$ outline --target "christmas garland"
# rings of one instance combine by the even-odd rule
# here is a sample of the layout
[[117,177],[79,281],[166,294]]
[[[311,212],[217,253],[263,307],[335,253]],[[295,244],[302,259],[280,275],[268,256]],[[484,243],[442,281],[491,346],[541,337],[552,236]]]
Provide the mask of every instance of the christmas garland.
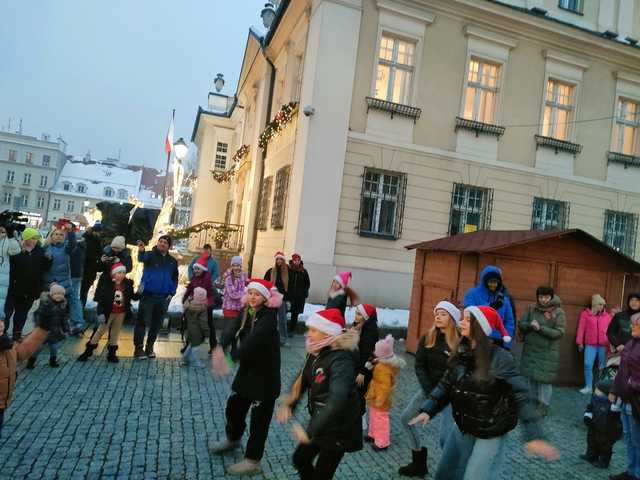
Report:
[[196,234],[206,230],[214,230],[214,242],[223,244],[223,245],[227,246],[229,238],[231,234],[237,232],[239,228],[215,222],[207,221],[181,229],[174,229],[167,232],[174,240],[189,238],[192,234]]
[[270,141],[275,137],[285,128],[287,124],[291,122],[298,110],[298,102],[291,102],[288,104],[284,104],[276,114],[271,122],[268,123],[264,131],[260,135],[258,144],[261,149],[265,149]]
[[214,180],[219,183],[228,183],[233,178],[240,168],[241,162],[244,158],[248,156],[250,147],[247,145],[242,145],[234,154],[232,157],[232,164],[230,168],[226,170],[222,171],[218,171],[212,170],[211,172]]

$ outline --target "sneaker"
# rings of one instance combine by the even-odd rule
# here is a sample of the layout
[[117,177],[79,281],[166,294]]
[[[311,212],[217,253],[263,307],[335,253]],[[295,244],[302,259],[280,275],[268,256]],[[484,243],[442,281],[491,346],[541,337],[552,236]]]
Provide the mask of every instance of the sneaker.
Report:
[[147,355],[144,350],[140,347],[135,347],[134,356],[135,359],[147,359]]
[[384,451],[388,449],[388,446],[384,447],[377,447],[379,446],[375,445],[376,444],[372,445],[372,449],[377,452],[379,452]]
[[582,395],[587,395],[592,393],[592,389],[586,386],[580,390],[579,393],[584,394]]
[[51,357],[49,360],[49,366],[53,368],[56,368],[60,366],[60,365],[56,357]]
[[36,362],[36,358],[34,357],[30,357],[27,362],[26,367],[26,368],[31,370],[35,369]]
[[368,435],[365,435],[364,437],[364,441],[367,443],[372,443],[374,442],[374,438]]
[[145,352],[147,358],[150,359],[154,359],[156,358],[156,354],[154,353],[153,349],[147,349]]
[[221,454],[235,449],[240,445],[240,441],[231,441],[226,438],[225,439],[217,442],[212,443],[209,448],[211,453],[217,454]]
[[579,458],[587,462],[592,463],[597,459],[597,457],[593,455],[587,454],[586,453],[584,454],[579,455]]
[[252,475],[258,474],[262,471],[260,462],[252,460],[246,458],[240,462],[230,466],[227,470],[227,474],[235,476]]

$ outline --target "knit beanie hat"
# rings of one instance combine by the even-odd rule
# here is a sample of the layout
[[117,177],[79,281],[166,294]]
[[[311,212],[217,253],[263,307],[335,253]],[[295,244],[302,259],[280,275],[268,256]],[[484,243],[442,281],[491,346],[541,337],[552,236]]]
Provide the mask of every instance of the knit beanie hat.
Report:
[[324,333],[331,336],[335,336],[340,335],[346,326],[345,320],[340,310],[335,308],[331,308],[329,309],[323,310],[313,313],[306,321],[307,328],[311,327],[323,332]]
[[38,230],[34,228],[25,228],[25,229],[22,234],[22,240],[24,241],[29,240],[35,238],[39,239],[41,236]]
[[391,358],[394,354],[394,339],[392,335],[388,334],[385,338],[376,342],[374,352],[375,357],[379,359],[384,359]]
[[594,294],[592,297],[591,301],[591,305],[592,307],[598,305],[605,305],[606,303],[605,299],[600,295],[598,294]]
[[196,287],[194,290],[193,295],[193,303],[196,304],[203,305],[207,304],[207,292],[204,288],[200,287]]
[[242,258],[241,256],[233,256],[231,260],[231,266],[237,265],[238,266],[242,266],[243,263]]
[[487,337],[491,336],[494,331],[498,332],[504,342],[510,342],[512,338],[507,331],[504,326],[502,319],[497,311],[491,307],[485,306],[473,306],[465,308],[465,311],[469,311],[474,317]]
[[334,276],[333,280],[334,280],[340,284],[342,288],[343,288],[347,287],[349,283],[352,276],[351,272],[341,272]]
[[630,316],[630,323],[633,324],[640,323],[640,312],[638,313],[636,313]]
[[377,314],[376,308],[372,305],[368,304],[359,304],[356,308],[357,311],[364,319],[366,321],[373,316]]
[[100,221],[96,221],[93,226],[92,229],[95,231],[101,231],[103,230],[103,226],[101,222]]
[[260,279],[251,279],[247,287],[247,291],[252,289],[258,291],[265,299],[269,300],[271,297],[271,290],[275,287],[272,283],[266,280]]
[[208,263],[208,258],[205,256],[201,256],[196,262],[193,267],[193,268],[197,268],[205,272],[208,271],[207,265]]
[[126,248],[126,241],[124,236],[117,236],[115,237],[114,237],[111,243],[111,247],[113,248],[124,249]]
[[434,309],[434,316],[437,310],[445,310],[453,319],[456,325],[459,326],[462,317],[461,312],[457,307],[450,302],[442,300],[436,305]]
[[279,251],[274,255],[274,260],[281,259],[285,261],[286,261],[286,258],[283,252]]
[[161,235],[158,239],[158,240],[162,240],[162,239],[168,242],[169,246],[173,245],[172,244],[172,238],[168,235],[164,234],[166,235]]
[[60,294],[64,295],[65,293],[65,288],[59,284],[53,283],[50,287],[49,294],[52,296],[56,294]]
[[116,274],[117,273],[126,273],[126,268],[123,263],[119,262],[116,263],[111,266],[111,274],[112,276]]

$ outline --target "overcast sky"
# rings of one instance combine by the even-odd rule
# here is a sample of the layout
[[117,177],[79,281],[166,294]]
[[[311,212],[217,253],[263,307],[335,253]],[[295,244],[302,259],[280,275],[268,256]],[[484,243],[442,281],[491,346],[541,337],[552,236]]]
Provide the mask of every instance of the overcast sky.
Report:
[[24,134],[38,136],[47,132],[55,138],[60,132],[69,145],[68,153],[82,155],[90,150],[94,158],[116,157],[120,148],[123,163],[163,167],[165,160],[163,144],[172,108],[176,109],[176,139],[181,136],[190,141],[197,105],[205,105],[216,72],[225,74],[226,83],[223,93],[234,94],[249,26],[261,25],[260,12],[265,0],[113,0],[109,1],[65,0],[0,0],[0,60],[0,128],[6,129],[11,116],[13,131],[22,117]]

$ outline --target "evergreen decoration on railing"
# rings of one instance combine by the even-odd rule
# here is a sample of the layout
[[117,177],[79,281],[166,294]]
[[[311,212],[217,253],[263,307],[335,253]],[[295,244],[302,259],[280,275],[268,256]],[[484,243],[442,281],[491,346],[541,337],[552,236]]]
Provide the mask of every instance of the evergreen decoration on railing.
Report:
[[273,120],[267,124],[265,130],[261,133],[258,144],[260,148],[264,150],[272,139],[277,136],[294,117],[298,110],[298,102],[290,102],[290,103],[283,105],[279,111],[275,115]]
[[249,152],[249,145],[242,145],[234,154],[232,157],[232,163],[230,168],[226,170],[219,170],[221,171],[212,170],[211,172],[214,180],[219,183],[226,183],[230,182],[240,169],[243,164],[242,160],[243,160],[248,156]]
[[207,221],[184,228],[171,230],[167,232],[174,240],[187,239],[192,235],[197,234],[203,231],[214,230],[213,239],[216,249],[221,249],[224,247],[229,247],[229,242],[231,235],[240,231],[240,226],[235,225]]

